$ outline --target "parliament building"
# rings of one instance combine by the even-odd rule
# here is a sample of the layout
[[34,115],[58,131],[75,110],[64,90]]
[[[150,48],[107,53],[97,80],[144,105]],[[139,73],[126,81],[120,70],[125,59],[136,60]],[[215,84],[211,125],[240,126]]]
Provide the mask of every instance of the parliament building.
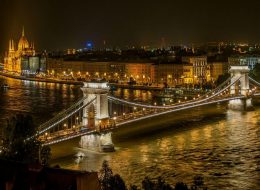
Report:
[[24,28],[23,27],[22,34],[19,40],[18,45],[15,44],[14,40],[9,40],[9,48],[8,52],[6,52],[4,60],[4,70],[8,72],[15,73],[22,75],[34,75],[40,72],[45,72],[46,70],[46,58],[43,56],[36,55],[34,47],[34,43],[29,43],[26,37],[25,36]]

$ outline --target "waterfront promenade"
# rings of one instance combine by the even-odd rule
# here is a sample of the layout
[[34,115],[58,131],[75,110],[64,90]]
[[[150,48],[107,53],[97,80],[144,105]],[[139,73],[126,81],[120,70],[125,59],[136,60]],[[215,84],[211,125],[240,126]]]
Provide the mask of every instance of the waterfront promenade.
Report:
[[[0,71],[0,75],[3,76],[20,80],[24,80],[42,82],[55,83],[71,85],[83,85],[83,81],[69,80],[63,80],[55,78],[43,78],[29,77],[18,75],[11,74],[6,72]],[[130,85],[123,83],[109,83],[109,85],[113,88],[131,89],[138,90],[162,90],[163,88],[163,87],[159,85],[160,86],[154,85],[150,86],[144,85]]]

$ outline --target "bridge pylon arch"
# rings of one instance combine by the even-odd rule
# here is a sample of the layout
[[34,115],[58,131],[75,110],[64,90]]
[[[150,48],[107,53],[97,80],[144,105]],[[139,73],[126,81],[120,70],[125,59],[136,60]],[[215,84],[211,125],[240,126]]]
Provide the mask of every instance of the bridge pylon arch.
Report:
[[250,89],[249,84],[249,77],[248,75],[250,70],[248,66],[246,65],[233,65],[235,66],[231,66],[229,71],[231,75],[231,84],[233,84],[230,88],[230,94],[233,95],[241,95],[245,97],[242,99],[233,100],[229,101],[229,108],[235,110],[251,110],[253,109],[251,97],[250,99],[249,94]]
[[248,75],[250,70],[248,66],[242,65],[238,65],[240,66],[231,66],[229,71],[231,75],[231,83],[236,82],[234,81],[238,79],[239,83],[236,83],[231,86],[230,90],[230,94],[233,95],[237,94],[237,93],[241,94],[239,95],[248,96],[250,88],[249,87],[249,77]]
[[94,102],[93,101],[94,107],[94,123],[92,124],[90,123],[89,116],[89,111],[91,111],[87,107],[83,109],[82,123],[84,127],[90,127],[94,125],[97,129],[100,128],[106,127],[109,123],[108,101],[108,96],[109,88],[107,82],[100,81],[97,81],[93,82],[84,82],[84,86],[80,89],[83,91],[84,97],[88,97],[84,100],[84,104],[86,104],[94,98],[96,98]]

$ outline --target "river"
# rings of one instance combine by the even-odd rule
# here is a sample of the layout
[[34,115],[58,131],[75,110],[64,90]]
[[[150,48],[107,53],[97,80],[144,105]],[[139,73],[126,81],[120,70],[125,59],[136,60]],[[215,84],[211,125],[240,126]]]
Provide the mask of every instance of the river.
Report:
[[[80,149],[76,147],[77,151],[82,152],[87,156],[83,158],[78,158],[71,156],[54,160],[52,164],[58,164],[62,167],[71,169],[90,170],[98,171],[101,167],[103,160],[108,160],[111,167],[114,173],[119,173],[128,184],[135,184],[140,186],[142,179],[146,176],[153,178],[161,175],[168,183],[173,184],[177,181],[181,181],[191,184],[193,177],[197,174],[202,174],[209,189],[243,190],[260,189],[260,108],[257,106],[255,111],[247,112],[242,112],[225,110],[222,115],[216,117],[204,118],[200,120],[189,121],[179,124],[175,124],[157,132],[116,141],[116,151],[112,153],[96,153]],[[7,83],[11,89],[0,91],[0,120],[3,125],[4,120],[15,113],[27,113],[32,115],[38,124],[50,118],[58,112],[67,107],[82,96],[79,87],[75,86],[23,81],[0,77],[0,83]],[[137,100],[151,101],[152,93],[145,91],[132,91],[124,90],[115,92],[115,94]]]

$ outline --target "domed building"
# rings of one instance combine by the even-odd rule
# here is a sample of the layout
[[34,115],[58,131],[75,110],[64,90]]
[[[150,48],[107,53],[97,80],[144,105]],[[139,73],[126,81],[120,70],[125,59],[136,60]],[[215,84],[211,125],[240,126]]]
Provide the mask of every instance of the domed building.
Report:
[[18,50],[21,51],[25,50],[29,48],[29,43],[25,36],[24,32],[24,28],[23,27],[22,35],[19,41],[18,46]]
[[[34,74],[39,68],[40,62],[39,57],[35,56],[34,42],[30,44],[26,37],[25,36],[25,32],[23,27],[22,33],[17,46],[15,46],[14,40],[11,39],[9,42],[9,51],[5,53],[4,64],[4,70],[10,72],[14,73],[23,74],[23,72],[27,72],[31,70],[30,67],[35,69]],[[34,60],[32,61],[30,63],[30,60]]]

